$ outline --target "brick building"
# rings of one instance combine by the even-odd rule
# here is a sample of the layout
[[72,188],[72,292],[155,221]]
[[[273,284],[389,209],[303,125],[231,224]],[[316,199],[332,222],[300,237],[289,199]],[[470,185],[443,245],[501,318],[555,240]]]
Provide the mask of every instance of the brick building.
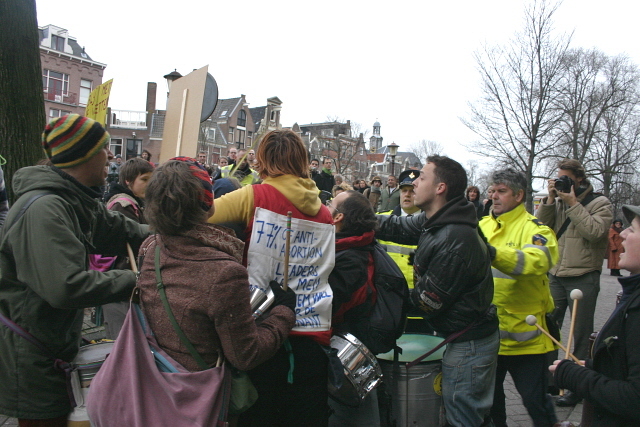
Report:
[[40,48],[45,104],[45,111],[49,119],[71,113],[75,113],[84,115],[89,95],[93,89],[102,83],[103,75],[106,64],[100,63],[93,60],[80,45],[74,37],[70,36],[67,30],[53,25],[39,27]]

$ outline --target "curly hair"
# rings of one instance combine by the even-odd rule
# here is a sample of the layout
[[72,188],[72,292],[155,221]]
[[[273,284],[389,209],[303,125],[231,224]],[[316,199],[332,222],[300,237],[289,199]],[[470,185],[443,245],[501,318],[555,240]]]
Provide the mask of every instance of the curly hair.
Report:
[[517,171],[512,168],[508,168],[500,170],[494,171],[491,176],[491,184],[504,184],[512,190],[514,195],[516,195],[522,190],[526,195],[527,187],[527,181],[524,173]]
[[360,235],[370,231],[377,231],[379,228],[378,222],[372,206],[368,199],[360,192],[354,190],[350,190],[345,192],[348,196],[336,208],[337,211],[344,214],[342,229],[356,235]]
[[307,150],[303,142],[298,134],[290,130],[275,130],[266,134],[262,139],[258,147],[256,154],[257,169],[261,179],[268,177],[276,177],[284,175],[291,175],[303,178],[309,178],[309,158]]
[[162,235],[180,235],[205,222],[208,216],[201,206],[202,191],[202,183],[190,170],[189,164],[182,161],[171,160],[156,168],[148,184],[145,195],[146,208],[145,217],[152,230]]

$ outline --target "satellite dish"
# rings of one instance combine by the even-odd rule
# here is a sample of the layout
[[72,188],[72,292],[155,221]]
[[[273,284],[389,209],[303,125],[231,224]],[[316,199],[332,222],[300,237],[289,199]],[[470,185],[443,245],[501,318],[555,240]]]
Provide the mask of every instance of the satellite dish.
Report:
[[212,114],[218,102],[218,87],[216,81],[210,73],[207,73],[201,114],[200,121],[201,123],[207,120]]

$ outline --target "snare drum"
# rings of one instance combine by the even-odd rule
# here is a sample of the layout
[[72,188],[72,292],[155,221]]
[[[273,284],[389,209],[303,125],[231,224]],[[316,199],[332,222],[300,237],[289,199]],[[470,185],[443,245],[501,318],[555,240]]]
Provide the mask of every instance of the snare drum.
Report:
[[382,371],[376,358],[354,335],[347,333],[335,335],[331,338],[331,347],[337,349],[339,358],[342,363],[345,377],[342,385],[338,390],[329,382],[329,394],[335,400],[345,405],[356,407],[359,406],[362,401],[380,382],[382,378]]
[[444,425],[444,416],[442,402],[442,379],[441,362],[446,346],[442,347],[418,364],[407,370],[405,365],[421,356],[442,342],[443,338],[431,335],[415,334],[404,334],[395,342],[403,351],[398,357],[400,363],[394,368],[394,351],[378,355],[384,376],[385,392],[389,397],[391,402],[391,409],[385,408],[385,413],[391,412],[390,422],[398,426],[432,427]]
[[77,367],[82,388],[88,388],[92,380],[102,365],[107,356],[111,351],[114,345],[114,342],[102,342],[81,347],[76,357],[73,362]]
[[73,363],[76,367],[81,389],[77,390],[77,386],[73,386],[73,390],[77,405],[68,417],[68,427],[91,427],[85,404],[89,391],[90,384],[105,360],[107,356],[112,350],[115,342],[101,342],[103,343],[91,344],[81,347]]

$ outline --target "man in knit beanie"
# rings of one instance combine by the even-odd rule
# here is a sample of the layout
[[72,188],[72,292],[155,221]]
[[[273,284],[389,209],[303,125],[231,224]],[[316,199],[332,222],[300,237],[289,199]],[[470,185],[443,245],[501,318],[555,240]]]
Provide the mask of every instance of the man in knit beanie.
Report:
[[4,326],[0,326],[0,414],[18,418],[22,425],[57,426],[67,426],[66,419],[73,406],[65,374],[54,365],[54,358],[70,363],[79,351],[84,308],[129,299],[137,277],[131,270],[94,271],[89,269],[88,255],[92,253],[110,256],[127,256],[126,243],[130,244],[135,252],[148,233],[148,227],[137,223],[116,212],[109,211],[97,200],[101,195],[97,188],[105,184],[108,161],[112,156],[107,147],[109,135],[100,124],[88,118],[72,114],[52,120],[45,128],[42,141],[44,152],[53,166],[25,167],[16,172],[13,178],[14,191],[18,199],[9,211],[0,236],[0,320],[6,325],[14,323],[28,332],[49,350],[49,354]]

